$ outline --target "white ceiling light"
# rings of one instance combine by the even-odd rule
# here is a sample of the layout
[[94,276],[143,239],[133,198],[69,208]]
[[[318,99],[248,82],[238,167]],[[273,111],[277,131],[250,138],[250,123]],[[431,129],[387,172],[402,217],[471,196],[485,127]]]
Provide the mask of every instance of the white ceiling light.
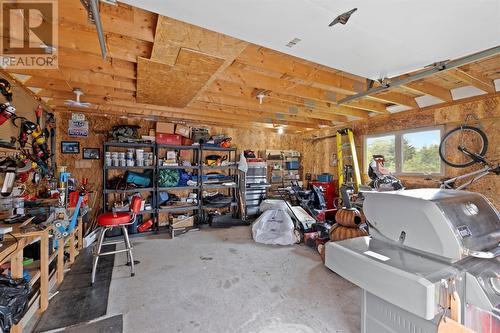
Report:
[[281,135],[282,134],[284,133],[284,128],[282,127],[278,127],[277,132],[277,133]]
[[75,88],[74,87],[73,92],[76,96],[76,100],[65,100],[65,105],[75,107],[89,108],[92,104],[91,103],[81,102],[80,97],[85,94],[83,92],[80,88]]

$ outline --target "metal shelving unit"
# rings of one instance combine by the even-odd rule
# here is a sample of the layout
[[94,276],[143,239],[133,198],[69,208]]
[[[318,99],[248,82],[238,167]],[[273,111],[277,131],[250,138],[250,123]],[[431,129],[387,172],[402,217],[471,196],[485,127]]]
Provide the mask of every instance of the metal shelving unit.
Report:
[[[200,163],[201,167],[200,171],[200,179],[201,193],[205,190],[227,190],[231,198],[231,202],[220,204],[213,204],[203,203],[204,199],[201,197],[201,209],[204,210],[227,208],[231,209],[238,206],[236,192],[238,189],[238,181],[237,166],[236,162],[237,152],[236,148],[227,148],[207,146],[201,146]],[[228,152],[228,162],[232,162],[235,164],[223,166],[203,166],[204,152]],[[228,175],[232,177],[232,181],[236,184],[228,186],[220,184],[203,183],[203,175],[211,171],[226,171]],[[205,218],[204,211],[202,213]]]
[[[200,179],[197,186],[185,186],[163,187],[159,187],[156,180],[155,182],[156,186],[156,200],[158,204],[157,207],[158,217],[160,213],[175,213],[200,211],[201,207],[201,192]],[[200,147],[195,145],[191,146],[168,145],[158,144],[157,146],[156,173],[159,174],[160,170],[191,170],[199,176],[201,167],[200,162]],[[161,192],[167,192],[170,191],[194,191],[197,193],[198,201],[197,205],[178,205],[170,207],[160,207],[159,202],[160,198],[159,197]],[[175,165],[161,166],[159,164],[161,152],[159,151],[182,151],[185,150],[192,150],[192,166]]]
[[[138,192],[146,192],[151,193],[151,202],[153,209],[149,210],[141,211],[140,214],[151,214],[155,220],[154,227],[155,231],[159,231],[160,213],[170,213],[193,212],[197,211],[196,215],[204,217],[203,210],[227,208],[231,209],[238,206],[236,191],[239,189],[236,159],[236,148],[207,147],[194,145],[192,146],[187,146],[156,144],[125,143],[119,142],[106,142],[104,145],[104,152],[109,151],[110,147],[127,148],[150,148],[155,157],[154,166],[142,167],[135,166],[127,167],[123,167],[103,166],[103,202],[104,212],[109,211],[107,203],[109,194],[122,194]],[[128,170],[152,170],[153,181],[151,187],[143,188],[111,189],[106,188],[109,170],[127,171]],[[160,170],[182,170],[184,169],[189,170],[198,175],[198,184],[194,186],[159,187],[157,180]],[[191,191],[197,193],[198,200],[198,204],[194,205],[177,205],[160,207],[160,193],[170,191]],[[192,150],[192,166],[176,165],[159,166],[159,162],[163,152],[169,150],[181,151]],[[203,166],[203,152],[228,152],[228,161],[236,163],[235,164],[223,166]],[[211,204],[203,202],[202,193],[205,190],[221,190],[228,191],[231,198],[230,202],[219,204]],[[235,184],[229,185],[203,183],[203,175],[216,171],[222,171],[230,175]]]
[[[109,194],[124,194],[138,192],[146,192],[150,193],[152,209],[139,212],[140,215],[145,215],[150,214],[154,221],[155,230],[157,230],[156,201],[155,193],[156,189],[155,188],[156,170],[155,166],[127,166],[123,167],[111,166],[107,166],[105,162],[103,165],[103,211],[105,212],[112,211],[108,208]],[[109,178],[109,171],[112,170],[122,171],[135,170],[133,171],[141,170],[145,171],[150,169],[152,172],[152,186],[144,188],[136,187],[138,188],[116,189],[107,189],[107,182]],[[106,152],[113,148],[146,148],[151,150],[156,157],[156,145],[152,143],[130,143],[110,141],[104,143],[103,151]]]

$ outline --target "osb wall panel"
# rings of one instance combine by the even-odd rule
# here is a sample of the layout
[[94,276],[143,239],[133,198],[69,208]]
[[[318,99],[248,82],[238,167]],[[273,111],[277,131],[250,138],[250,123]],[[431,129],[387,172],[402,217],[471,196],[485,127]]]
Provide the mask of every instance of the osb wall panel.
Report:
[[[446,132],[462,124],[468,114],[473,114],[478,118],[489,140],[489,148],[486,156],[488,160],[498,162],[500,158],[500,96],[483,99],[478,99],[473,101],[440,108],[430,108],[414,111],[404,112],[372,119],[353,122],[348,125],[354,130],[358,158],[360,162],[365,183],[368,178],[366,174],[367,167],[364,163],[363,148],[363,139],[365,135],[382,133],[400,130],[439,125],[443,125]],[[322,136],[334,134],[335,130],[324,130],[316,132],[309,132],[303,135],[301,140],[297,140],[299,149],[303,154],[303,167],[305,173],[310,173],[314,176],[323,172],[328,172],[337,175],[336,168],[331,165],[332,154],[336,151],[335,137],[315,141],[305,140],[313,135]],[[480,192],[492,201],[500,209],[500,176],[489,175],[468,188],[469,190]],[[430,187],[437,187],[437,183],[423,177],[400,177],[407,188]],[[477,165],[467,169],[460,169],[445,167],[445,177],[453,177],[477,169]]]
[[[63,165],[67,166],[73,177],[80,181],[84,177],[89,178],[89,188],[96,192],[95,203],[97,206],[94,212],[98,212],[101,207],[102,197],[102,187],[103,145],[112,126],[125,124],[141,126],[139,134],[148,134],[150,128],[155,128],[156,123],[151,121],[147,121],[137,118],[130,118],[110,117],[87,115],[87,119],[89,122],[89,137],[85,138],[74,138],[68,136],[68,122],[71,118],[71,112],[57,112],[57,156],[56,161],[59,166]],[[231,137],[234,145],[241,151],[246,149],[250,149],[256,152],[268,149],[292,149],[295,138],[290,135],[281,135],[266,131],[214,127],[209,129],[211,134],[225,134]],[[80,142],[80,154],[62,154],[60,150],[61,141],[76,141]],[[101,160],[83,160],[82,157],[83,148],[99,148],[101,151]]]

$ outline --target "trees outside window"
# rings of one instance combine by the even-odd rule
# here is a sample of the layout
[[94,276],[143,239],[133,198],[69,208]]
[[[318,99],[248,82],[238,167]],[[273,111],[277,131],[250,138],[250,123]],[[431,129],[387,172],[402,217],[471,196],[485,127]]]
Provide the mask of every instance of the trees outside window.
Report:
[[394,132],[381,135],[365,137],[365,164],[367,169],[373,155],[384,155],[385,159],[385,166],[392,172],[396,174],[434,174],[443,175],[443,167],[439,155],[439,145],[442,135],[442,127],[424,129]]

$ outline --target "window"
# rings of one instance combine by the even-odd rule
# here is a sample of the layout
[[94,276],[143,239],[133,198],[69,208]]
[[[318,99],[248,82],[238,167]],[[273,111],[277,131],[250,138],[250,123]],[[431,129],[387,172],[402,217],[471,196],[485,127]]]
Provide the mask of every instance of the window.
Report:
[[441,175],[443,170],[442,163],[439,154],[439,146],[442,135],[442,127],[435,127],[433,128],[393,132],[380,135],[370,136],[365,136],[365,172],[367,172],[368,167],[373,155],[383,155],[385,159],[385,167],[395,174],[436,174]]

